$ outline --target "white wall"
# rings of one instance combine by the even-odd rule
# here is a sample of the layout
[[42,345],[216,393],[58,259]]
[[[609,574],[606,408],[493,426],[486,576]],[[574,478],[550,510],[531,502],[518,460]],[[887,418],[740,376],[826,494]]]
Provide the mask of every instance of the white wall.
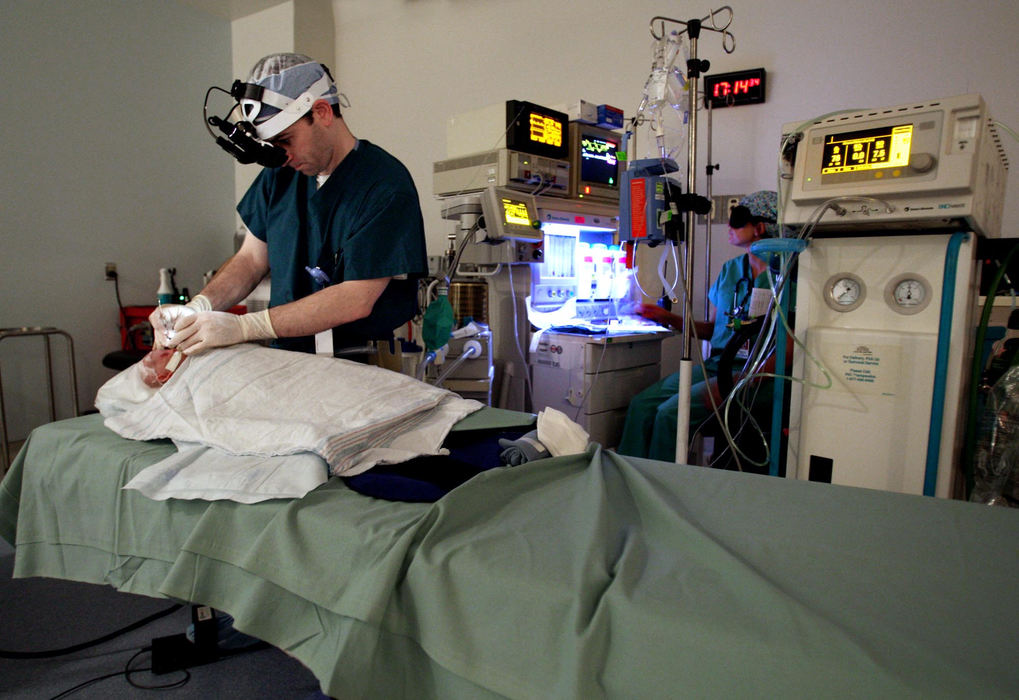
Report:
[[[104,262],[117,262],[125,304],[151,303],[159,266],[177,266],[179,282],[196,290],[202,271],[216,266],[231,252],[235,198],[231,161],[212,145],[200,121],[201,100],[207,85],[227,86],[247,70],[234,67],[229,21],[165,0],[4,0],[0,47],[5,95],[0,104],[4,166],[0,179],[0,327],[51,324],[75,335],[82,408],[88,408],[98,385],[113,373],[100,366],[101,356],[119,344],[113,286],[101,277]],[[441,220],[431,193],[431,164],[445,157],[445,122],[450,116],[512,98],[559,106],[579,98],[635,110],[650,63],[648,22],[653,15],[704,16],[715,5],[636,0],[580,0],[558,3],[536,0],[334,0],[335,55],[324,57],[353,104],[344,114],[355,133],[387,148],[409,165],[424,205],[430,253],[440,252],[450,224]],[[893,5],[875,0],[801,2],[732,0],[737,52],[725,56],[716,37],[706,32],[699,49],[715,72],[762,66],[769,71],[768,103],[716,112],[713,160],[721,165],[713,181],[715,193],[739,193],[773,185],[780,124],[841,108],[885,105],[970,92],[982,93],[997,119],[1019,128],[1019,84],[1013,72],[1019,5],[999,0],[901,0]],[[27,377],[28,359],[0,357],[8,412],[20,421],[44,402],[37,380]],[[1019,144],[1005,138],[1013,166],[1006,199],[1005,231],[1019,235]],[[260,54],[272,51],[243,20],[233,22],[232,46]]]
[[[90,409],[97,387],[114,373],[100,365],[104,354],[120,347],[114,284],[104,280],[104,263],[116,262],[124,304],[154,304],[159,267],[176,267],[178,283],[196,290],[203,271],[219,264],[231,251],[231,164],[212,143],[202,124],[202,99],[209,84],[230,85],[230,22],[165,0],[88,0],[3,0],[0,24],[0,62],[4,95],[0,103],[0,151],[3,155],[0,187],[0,327],[55,326],[70,332],[75,339],[81,409]],[[44,379],[39,376],[41,343],[27,350],[28,340],[14,339],[0,345],[5,400],[12,437],[18,438],[45,413]]]
[[[373,140],[404,160],[414,176],[423,201],[431,253],[439,250],[450,224],[441,220],[431,194],[431,162],[445,158],[445,126],[447,117],[508,99],[525,99],[552,106],[580,98],[612,104],[633,115],[650,67],[649,19],[661,13],[682,20],[703,16],[722,3],[663,3],[658,0],[580,0],[552,3],[541,0],[373,0],[334,0],[337,44],[337,80],[353,104],[344,114],[356,134]],[[1015,77],[1015,37],[1019,31],[1019,4],[997,0],[904,0],[890,5],[882,0],[755,1],[733,0],[736,51],[725,55],[716,33],[704,32],[698,50],[716,73],[762,66],[768,70],[767,103],[714,112],[713,161],[720,165],[712,185],[716,195],[774,188],[780,125],[843,108],[891,105],[970,92],[982,93],[996,118],[1019,129],[1019,81]],[[1019,144],[1007,139],[1013,165],[1006,204],[1005,230],[1019,237]],[[706,164],[702,142],[699,165]]]
[[[239,79],[246,79],[255,63],[265,56],[273,53],[286,52],[304,53],[321,61],[331,68],[334,64],[334,46],[333,9],[330,0],[286,0],[267,8],[238,17],[231,23],[233,75]],[[237,202],[241,199],[260,169],[256,164],[243,165],[235,162],[235,191]],[[236,224],[241,224],[239,215]]]
[[[294,51],[294,9],[293,2],[284,2],[275,6],[234,20],[231,25],[232,43],[232,75],[237,79],[246,80],[251,69],[258,60],[267,55],[273,53]],[[256,164],[242,165],[234,162],[235,180],[234,184],[236,201],[239,202],[261,168]],[[240,217],[236,216],[237,225],[240,225]]]

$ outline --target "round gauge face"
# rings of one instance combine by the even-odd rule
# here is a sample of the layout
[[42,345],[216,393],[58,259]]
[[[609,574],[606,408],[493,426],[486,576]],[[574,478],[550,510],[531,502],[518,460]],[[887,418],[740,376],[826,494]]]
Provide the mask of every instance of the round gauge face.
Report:
[[906,273],[895,277],[890,280],[885,290],[886,301],[891,308],[898,313],[906,315],[917,314],[926,308],[930,302],[932,297],[931,287],[925,278],[915,273]]
[[826,284],[824,298],[829,307],[837,311],[843,312],[850,311],[858,307],[863,301],[865,297],[865,287],[862,279],[852,273],[840,273],[831,277]]
[[904,279],[897,284],[893,291],[893,297],[896,303],[902,306],[917,306],[923,303],[926,298],[926,289],[922,282],[915,279]]
[[853,278],[845,277],[839,279],[833,284],[831,292],[832,300],[837,304],[841,306],[846,306],[854,304],[859,300],[861,292],[861,284]]

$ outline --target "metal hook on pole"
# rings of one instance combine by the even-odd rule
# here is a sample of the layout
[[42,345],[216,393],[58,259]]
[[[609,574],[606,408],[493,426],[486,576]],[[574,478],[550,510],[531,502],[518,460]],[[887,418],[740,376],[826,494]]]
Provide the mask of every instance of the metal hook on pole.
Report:
[[[661,40],[665,35],[665,22],[681,25],[685,28],[679,34],[687,32],[690,23],[697,22],[697,31],[704,29],[722,34],[722,48],[727,53],[732,53],[735,48],[735,37],[728,29],[731,25],[734,14],[731,6],[725,5],[710,12],[708,16],[697,20],[684,21],[662,16],[654,16],[649,23],[649,30],[654,40]],[[660,23],[660,29],[656,34],[655,25],[656,21]],[[719,22],[720,15],[725,17],[724,24]]]

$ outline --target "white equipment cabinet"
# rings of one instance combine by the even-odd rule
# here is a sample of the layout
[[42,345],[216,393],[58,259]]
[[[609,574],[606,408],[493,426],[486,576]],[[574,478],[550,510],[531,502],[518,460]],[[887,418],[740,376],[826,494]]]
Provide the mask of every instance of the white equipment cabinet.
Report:
[[596,335],[544,332],[531,355],[534,410],[539,411],[547,407],[559,410],[587,430],[591,440],[612,448],[618,444],[628,405],[633,396],[659,379],[662,340],[670,334],[663,332],[648,332]]
[[[813,241],[800,257],[795,329],[807,349],[796,347],[793,375],[805,379],[792,387],[787,476],[913,494],[952,497],[962,433],[967,370],[972,356],[972,311],[976,301],[975,244],[972,233],[834,238]],[[827,383],[820,365],[831,375],[831,387],[822,388]]]

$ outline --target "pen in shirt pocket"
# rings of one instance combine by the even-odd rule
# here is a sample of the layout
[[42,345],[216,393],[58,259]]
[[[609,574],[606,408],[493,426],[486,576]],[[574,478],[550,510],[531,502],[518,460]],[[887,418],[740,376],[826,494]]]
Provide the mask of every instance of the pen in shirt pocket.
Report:
[[329,275],[327,274],[317,266],[313,268],[309,266],[305,266],[305,268],[313,280],[324,287],[329,285],[331,282]]

